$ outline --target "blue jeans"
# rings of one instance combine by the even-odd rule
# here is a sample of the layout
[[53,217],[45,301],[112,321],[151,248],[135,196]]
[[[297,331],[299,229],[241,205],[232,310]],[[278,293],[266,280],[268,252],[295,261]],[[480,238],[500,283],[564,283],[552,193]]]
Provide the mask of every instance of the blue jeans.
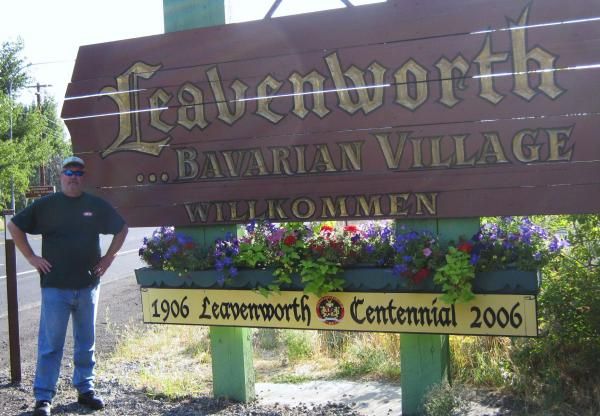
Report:
[[69,318],[73,317],[72,323],[74,344],[74,368],[72,381],[74,386],[81,394],[93,389],[95,359],[94,355],[95,347],[95,327],[99,286],[81,289],[74,289],[42,288],[41,313],[38,340],[38,354],[34,390],[35,399],[51,401],[56,392],[56,385],[58,380]]

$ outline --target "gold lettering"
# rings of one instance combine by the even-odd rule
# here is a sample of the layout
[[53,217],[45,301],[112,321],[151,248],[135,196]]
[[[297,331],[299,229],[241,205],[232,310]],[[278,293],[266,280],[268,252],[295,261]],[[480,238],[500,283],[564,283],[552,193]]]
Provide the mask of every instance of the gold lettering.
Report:
[[241,215],[243,216],[238,216],[237,207],[237,205],[239,201],[232,201],[234,202],[229,202],[230,214],[230,220],[233,221],[246,221],[247,219],[247,214]]
[[441,161],[441,144],[442,136],[430,137],[431,151],[431,167],[449,167],[453,157],[449,157],[446,161]]
[[393,150],[390,141],[390,133],[373,134],[377,140],[380,148],[384,156],[386,163],[388,169],[398,169],[400,164],[404,149],[406,141],[410,132],[397,132],[398,140],[398,144],[395,150]]
[[195,178],[198,174],[198,165],[196,161],[197,153],[194,148],[183,148],[179,149],[175,149],[177,157],[178,175],[176,179],[177,181],[182,180],[187,180]]
[[548,161],[570,161],[574,146],[564,149],[570,137],[573,127],[564,127],[566,128],[545,129],[548,135],[549,145],[549,156]]
[[308,173],[306,171],[305,156],[306,146],[304,145],[299,145],[297,146],[293,146],[297,156],[297,162],[298,164],[296,172],[298,174]]
[[408,210],[406,206],[409,197],[409,193],[402,193],[400,194],[392,194],[388,195],[390,202],[390,216],[408,216]]
[[[307,219],[311,218],[314,214],[316,209],[315,204],[310,198],[302,197],[295,199],[292,203],[292,213],[296,218],[301,219]],[[300,205],[305,205],[305,209],[303,210],[304,214],[301,213]]]
[[287,147],[275,147],[271,149],[273,161],[273,173],[278,175],[282,174],[281,168],[283,168],[283,172],[288,175],[292,175],[292,172],[289,161],[290,151]]
[[347,171],[351,170],[360,171],[361,167],[362,155],[361,150],[363,143],[362,141],[356,141],[358,142],[342,143],[338,144],[341,150],[341,171]]
[[[540,160],[539,151],[541,144],[535,144],[538,136],[539,130],[524,129],[516,133],[512,141],[512,148],[515,158],[521,162],[528,163]],[[523,140],[528,137],[533,139],[533,144],[528,144],[524,145]]]
[[219,178],[224,177],[221,171],[220,165],[218,161],[216,153],[212,151],[204,152],[205,160],[202,171],[200,177],[204,179],[209,178]]
[[339,218],[348,217],[348,214],[346,204],[346,197],[336,197],[335,204],[330,197],[326,197],[322,198],[322,209],[321,218]]
[[381,205],[381,195],[370,196],[368,202],[365,196],[358,196],[357,201],[355,216],[358,217],[362,216],[375,217],[382,216]]
[[423,138],[410,138],[411,144],[412,142],[413,158],[413,163],[411,168],[423,168],[422,146]]
[[199,219],[201,223],[202,222],[206,222],[208,218],[209,204],[207,203],[201,203],[191,204],[185,203],[184,206],[190,222],[198,222]]
[[249,200],[248,202],[247,200],[248,208],[248,219],[250,220],[255,219],[264,218],[264,213],[259,216],[257,216],[256,209],[257,200]]
[[249,161],[248,166],[243,176],[264,176],[269,174],[266,168],[266,164],[260,149],[251,149],[249,152]]
[[221,202],[217,202],[213,204],[216,208],[216,217],[215,221],[218,222],[222,222],[224,221],[223,208],[223,203]]
[[526,38],[526,27],[528,23],[528,19],[530,4],[524,8],[524,9],[517,22],[510,22],[510,28],[519,27],[508,32],[511,34],[513,62],[514,78],[515,79],[513,92],[517,95],[529,101],[537,94],[530,86],[528,70],[530,61],[535,61],[538,67],[541,72],[539,76],[541,80],[537,88],[549,97],[553,99],[562,94],[564,90],[558,87],[555,81],[555,77],[554,64],[557,57],[537,47],[527,51]]
[[216,67],[212,67],[206,72],[217,106],[219,115],[218,118],[231,126],[245,114],[245,93],[248,88],[243,82],[236,80],[231,84],[231,88],[234,92],[235,95],[232,101],[235,110],[231,111],[226,97],[224,91],[220,76]]
[[505,97],[494,90],[493,68],[493,63],[502,62],[506,61],[508,57],[508,53],[501,53],[493,54],[491,48],[491,35],[487,34],[484,44],[479,54],[474,60],[479,66],[480,97],[494,104],[497,104]]
[[243,152],[236,150],[234,151],[223,151],[222,154],[224,158],[228,171],[230,177],[239,177],[239,166],[241,165],[243,158]]
[[317,147],[312,169],[309,171],[314,173],[321,172],[335,172],[336,170],[332,160],[331,155],[326,145],[324,144],[319,144],[315,146]]
[[415,60],[410,59],[399,68],[394,74],[396,85],[396,102],[409,110],[414,111],[424,103],[428,97],[428,73],[427,69],[418,64]]
[[209,125],[205,118],[203,92],[194,85],[188,82],[181,86],[178,92],[178,100],[181,106],[178,110],[178,123],[188,130],[192,130],[195,126],[203,129]]
[[456,162],[456,166],[474,166],[476,157],[474,156],[467,160],[466,153],[466,147],[465,142],[468,136],[469,135],[453,135],[452,138],[454,142]]
[[[506,157],[499,138],[498,134],[494,132],[489,132],[487,133],[483,133],[484,139],[484,144],[482,145],[479,157],[476,163],[479,164],[488,164],[493,163],[497,164],[504,163],[509,163]],[[493,162],[488,161],[492,158]]]
[[[339,101],[339,107],[353,115],[357,110],[362,110],[364,114],[368,114],[383,105],[383,86],[386,69],[375,61],[367,68],[371,73],[373,80],[373,85],[366,86],[365,76],[365,72],[353,65],[343,73],[337,52],[324,57],[335,85]],[[346,84],[345,78],[351,79],[353,87]],[[348,90],[353,90],[357,99],[353,99]],[[371,96],[368,91],[372,89]]]
[[167,134],[174,126],[167,123],[163,121],[160,117],[161,112],[165,110],[159,109],[164,107],[167,104],[171,97],[163,88],[159,88],[152,94],[149,100],[150,104],[151,112],[150,111],[151,126]]
[[268,218],[273,220],[278,219],[286,219],[288,218],[282,205],[287,200],[283,199],[277,200],[267,200],[268,214]]
[[295,72],[288,78],[293,87],[294,103],[293,113],[297,115],[299,118],[304,119],[309,113],[305,105],[304,96],[308,94],[304,90],[304,84],[310,83],[312,87],[312,94],[311,94],[313,105],[312,111],[321,118],[325,117],[330,111],[325,104],[325,98],[323,93],[325,77],[313,70],[303,78],[299,73]]
[[432,215],[432,216],[437,214],[437,197],[438,193],[416,193],[416,215],[424,215],[423,208],[424,208],[428,211],[428,215]]
[[273,98],[268,96],[273,92],[276,92],[281,88],[282,82],[269,75],[257,86],[257,93],[258,97],[265,97],[263,98],[259,98],[257,104],[257,109],[256,114],[270,121],[275,124],[279,122],[284,116],[271,110],[269,106]]
[[[440,58],[436,64],[440,75],[441,89],[441,94],[440,103],[450,108],[452,108],[462,100],[456,97],[455,92],[455,87],[460,90],[466,90],[465,79],[469,69],[470,64],[464,57],[459,55],[452,61],[450,61],[444,57]],[[457,77],[455,77],[455,72],[459,73]]]
[[[137,62],[115,79],[117,88],[111,86],[105,87],[99,92],[103,93],[107,93],[106,97],[114,101],[118,107],[119,115],[119,129],[117,137],[101,154],[102,159],[113,153],[121,151],[133,151],[158,156],[171,138],[169,137],[157,142],[146,142],[142,141],[139,120],[139,97],[137,91],[139,90],[138,83],[139,78],[150,79],[161,67],[161,65],[152,66],[141,62]],[[129,138],[133,141],[126,142]]]

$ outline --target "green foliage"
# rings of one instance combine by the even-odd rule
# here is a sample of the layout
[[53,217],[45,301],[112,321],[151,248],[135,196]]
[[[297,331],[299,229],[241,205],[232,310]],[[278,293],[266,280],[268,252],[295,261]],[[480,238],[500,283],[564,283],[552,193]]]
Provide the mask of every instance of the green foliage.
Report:
[[423,406],[424,414],[428,416],[460,416],[468,413],[470,407],[468,402],[465,398],[465,392],[463,387],[459,385],[450,385],[446,383],[442,383],[433,387],[426,395]]
[[[32,180],[36,183],[38,168],[42,164],[46,165],[53,160],[60,159],[68,150],[68,146],[63,139],[64,135],[62,125],[57,116],[56,104],[50,100],[44,100],[40,106],[25,106],[15,101],[16,94],[29,80],[24,59],[19,56],[24,46],[21,41],[3,43],[0,49],[0,209],[8,207],[11,197],[11,183],[14,187],[15,199],[23,201],[23,197]],[[9,97],[9,85],[13,86]],[[50,179],[57,179],[52,174]],[[50,169],[54,172],[55,168]]]
[[542,337],[516,341],[513,357],[515,370],[514,389],[528,401],[543,406],[562,404],[578,409],[581,413],[600,414],[600,215],[562,216],[569,223],[568,236],[571,248],[549,264],[544,270],[544,280],[538,302]]
[[301,330],[289,330],[284,332],[284,342],[287,352],[287,356],[292,362],[310,358],[313,353],[313,348],[309,332]]
[[262,350],[269,351],[276,350],[280,346],[283,330],[276,329],[272,328],[257,328],[253,335],[253,345]]
[[332,291],[341,291],[343,288],[344,280],[341,275],[342,269],[339,264],[325,258],[318,258],[315,260],[302,260],[300,273],[306,292],[310,293],[314,293],[319,296]]
[[470,261],[470,255],[454,247],[450,246],[448,252],[445,256],[445,263],[441,266],[437,268],[434,277],[434,282],[442,287],[444,293],[440,298],[447,303],[466,303],[474,298],[471,282],[474,278],[474,268]]
[[0,93],[8,95],[11,88],[13,95],[22,88],[31,80],[25,71],[25,67],[28,65],[23,57],[21,56],[24,46],[22,39],[12,42],[3,42],[0,48]]
[[350,333],[350,336],[346,339],[345,350],[342,354],[338,368],[337,376],[350,378],[375,377],[388,380],[397,381],[400,379],[400,369],[399,336],[396,334],[368,333],[362,334]]
[[450,336],[451,364],[451,373],[455,382],[466,383],[480,387],[501,388],[511,379],[510,339],[505,337],[494,337]]

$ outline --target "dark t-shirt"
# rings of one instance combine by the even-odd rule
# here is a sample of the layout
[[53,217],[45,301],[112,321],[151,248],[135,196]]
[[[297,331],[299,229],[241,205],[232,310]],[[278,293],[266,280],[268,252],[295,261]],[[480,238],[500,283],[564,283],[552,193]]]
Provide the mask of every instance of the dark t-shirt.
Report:
[[110,205],[102,199],[86,193],[74,198],[60,192],[37,200],[12,218],[12,222],[27,234],[42,234],[42,255],[52,266],[51,272],[41,275],[41,286],[62,288],[77,289],[97,285],[99,280],[93,272],[93,268],[98,262],[101,256],[99,241],[99,234],[117,234],[122,228],[125,222]]

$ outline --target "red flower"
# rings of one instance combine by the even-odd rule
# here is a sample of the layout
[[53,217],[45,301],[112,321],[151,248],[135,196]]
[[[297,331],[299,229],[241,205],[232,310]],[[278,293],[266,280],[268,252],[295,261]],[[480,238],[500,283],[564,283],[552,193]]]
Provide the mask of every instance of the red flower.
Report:
[[334,228],[328,225],[325,225],[321,226],[320,232],[333,232]]
[[292,246],[296,243],[297,239],[296,236],[292,235],[289,235],[284,238],[284,244],[288,246]]
[[412,282],[416,284],[420,283],[429,276],[430,272],[431,271],[427,268],[422,268],[416,273],[411,277]]
[[347,225],[349,226],[345,226],[343,230],[345,231],[343,232],[351,233],[353,234],[358,232],[359,231],[357,227],[354,225]]
[[465,253],[470,254],[473,248],[473,244],[467,241],[465,241],[458,245],[457,250],[461,251]]

